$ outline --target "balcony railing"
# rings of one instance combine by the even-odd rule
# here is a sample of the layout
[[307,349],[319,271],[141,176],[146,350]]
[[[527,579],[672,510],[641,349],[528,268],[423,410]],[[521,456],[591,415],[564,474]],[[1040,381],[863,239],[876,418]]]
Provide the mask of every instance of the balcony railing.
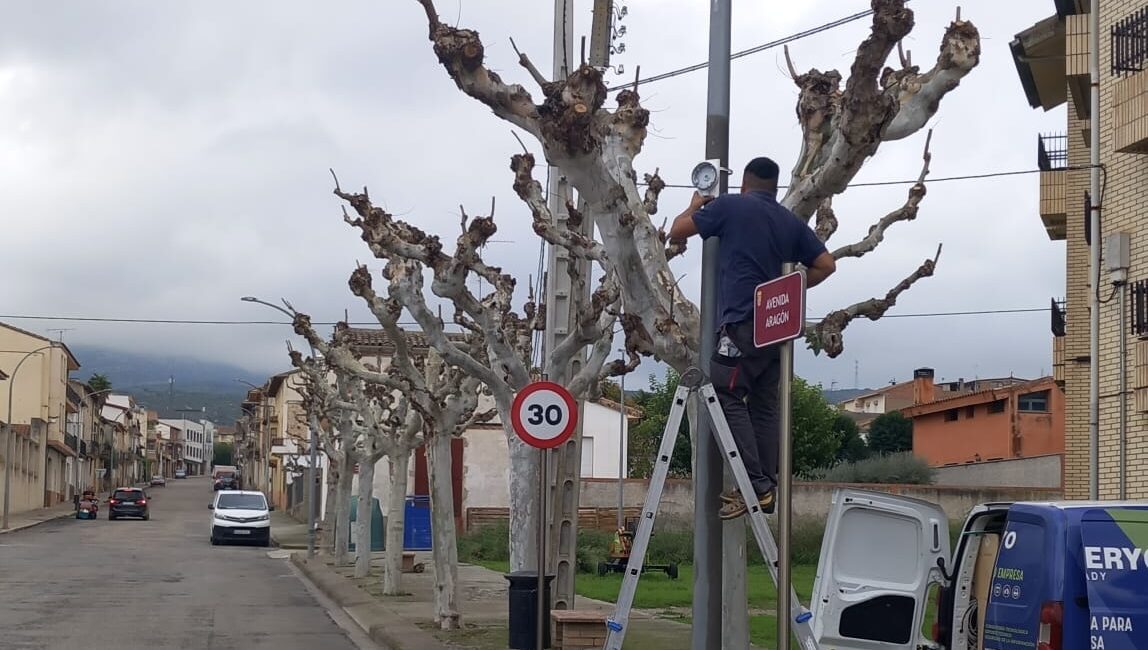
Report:
[[1148,6],[1135,11],[1113,25],[1110,31],[1110,53],[1112,74],[1122,76],[1142,71],[1148,56]]
[[1066,134],[1043,134],[1038,136],[1038,168],[1042,171],[1051,171],[1065,169],[1068,165],[1068,139]]
[[64,437],[64,442],[69,448],[73,450],[77,450],[78,443],[77,436],[70,433],[66,433]]
[[1053,298],[1051,301],[1051,330],[1054,337],[1061,337],[1065,336],[1066,330],[1066,300]]

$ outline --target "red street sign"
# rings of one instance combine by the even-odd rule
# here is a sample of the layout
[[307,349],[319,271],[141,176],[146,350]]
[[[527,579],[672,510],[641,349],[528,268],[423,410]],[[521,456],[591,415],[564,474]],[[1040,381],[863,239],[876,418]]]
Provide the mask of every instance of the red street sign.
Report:
[[800,337],[804,330],[805,304],[805,278],[801,272],[794,272],[756,286],[754,297],[754,345],[759,348]]
[[516,394],[511,411],[511,417],[514,430],[523,441],[533,447],[543,449],[554,448],[566,442],[574,432],[578,416],[577,403],[567,389],[559,384],[547,381],[532,382]]

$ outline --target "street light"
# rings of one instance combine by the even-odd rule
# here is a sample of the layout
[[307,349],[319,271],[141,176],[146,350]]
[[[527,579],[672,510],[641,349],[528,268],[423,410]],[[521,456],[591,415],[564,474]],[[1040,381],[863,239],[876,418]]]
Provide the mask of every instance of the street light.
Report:
[[[317,517],[315,491],[315,472],[317,461],[317,434],[312,427],[308,427],[310,435],[310,460],[308,466],[307,477],[308,523],[309,536],[308,541],[308,557],[314,557],[316,542],[316,523]],[[240,299],[245,302],[257,303],[274,309],[286,315],[293,322],[295,318],[295,314],[279,306],[252,296],[245,296]],[[312,357],[316,356],[314,346],[308,341]],[[268,449],[268,468],[270,467],[269,463],[270,449]]]
[[15,377],[23,363],[33,355],[55,347],[54,343],[36,349],[25,354],[16,365],[9,375],[8,405],[6,414],[7,420],[5,424],[6,434],[3,511],[0,529],[9,529],[9,524],[12,459],[14,451],[13,446],[14,439],[13,418],[13,408]]

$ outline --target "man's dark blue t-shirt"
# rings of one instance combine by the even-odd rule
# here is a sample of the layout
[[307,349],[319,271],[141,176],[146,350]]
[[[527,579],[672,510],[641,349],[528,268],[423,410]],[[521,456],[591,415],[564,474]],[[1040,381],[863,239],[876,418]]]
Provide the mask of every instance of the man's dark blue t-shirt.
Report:
[[720,237],[718,292],[718,327],[751,319],[753,312],[753,294],[757,285],[781,276],[783,263],[800,263],[808,267],[826,248],[811,228],[778,202],[772,192],[756,191],[743,194],[726,194],[712,200],[695,213],[693,219],[698,232],[703,238]]

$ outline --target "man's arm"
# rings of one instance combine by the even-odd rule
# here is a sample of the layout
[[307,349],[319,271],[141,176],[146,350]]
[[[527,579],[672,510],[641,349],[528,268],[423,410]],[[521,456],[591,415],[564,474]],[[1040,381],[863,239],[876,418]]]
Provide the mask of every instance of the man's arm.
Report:
[[806,270],[806,287],[812,287],[820,283],[835,272],[836,268],[835,260],[829,252],[823,252],[813,260],[812,265]]
[[698,234],[698,229],[693,216],[707,203],[714,197],[705,197],[695,192],[688,207],[678,216],[672,222],[668,236],[669,240],[674,241],[679,241],[684,240],[691,236]]

